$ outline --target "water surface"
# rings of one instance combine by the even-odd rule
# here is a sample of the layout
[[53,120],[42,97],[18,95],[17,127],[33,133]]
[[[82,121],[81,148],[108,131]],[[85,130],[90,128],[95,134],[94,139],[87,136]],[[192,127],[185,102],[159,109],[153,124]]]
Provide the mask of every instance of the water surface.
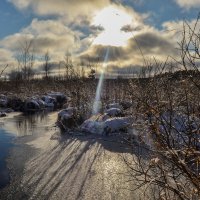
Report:
[[[16,113],[11,113],[5,118],[1,118],[0,121],[0,189],[1,189],[8,185],[10,181],[9,169],[7,168],[7,164],[6,160],[8,159],[9,155],[9,153],[12,147],[17,146],[14,144],[16,140],[22,138],[24,139],[31,138],[39,136],[43,134],[47,128],[48,124],[53,120],[57,120],[56,119],[52,119],[49,115],[49,111],[41,111],[43,112],[33,113],[24,114]],[[54,115],[55,117],[55,112]],[[16,139],[15,141],[13,140]]]
[[4,187],[8,184],[10,180],[9,171],[6,165],[6,158],[8,157],[10,148],[13,146],[13,145],[12,141],[14,137],[12,134],[10,134],[1,128],[0,129],[0,189]]

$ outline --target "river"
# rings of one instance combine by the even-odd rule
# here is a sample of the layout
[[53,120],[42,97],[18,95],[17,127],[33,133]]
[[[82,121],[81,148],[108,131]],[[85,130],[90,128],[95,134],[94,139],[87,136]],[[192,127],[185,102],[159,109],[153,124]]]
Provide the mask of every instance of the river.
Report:
[[15,114],[1,120],[0,145],[6,144],[0,148],[4,149],[0,155],[0,172],[5,171],[5,177],[1,184],[0,195],[0,200],[7,199],[50,199],[54,200],[65,199],[69,200],[78,199],[88,199],[86,200],[99,199],[123,199],[127,200],[132,199],[138,199],[136,194],[131,191],[133,187],[132,183],[128,181],[130,177],[126,177],[128,169],[126,165],[121,157],[130,155],[130,150],[119,140],[118,142],[113,136],[107,137],[104,136],[76,134],[73,135],[61,134],[55,126],[57,112],[47,112],[31,115]]

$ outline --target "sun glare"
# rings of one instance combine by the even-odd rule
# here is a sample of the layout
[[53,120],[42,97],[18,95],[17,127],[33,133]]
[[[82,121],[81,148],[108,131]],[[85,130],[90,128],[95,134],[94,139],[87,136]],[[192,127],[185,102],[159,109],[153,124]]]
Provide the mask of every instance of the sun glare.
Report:
[[107,45],[114,46],[125,46],[127,41],[132,35],[132,33],[127,33],[123,31],[121,31],[121,28],[126,25],[131,24],[132,20],[132,17],[124,11],[119,9],[112,6],[108,6],[110,7],[105,8],[98,13],[97,14],[94,18],[93,23],[93,25],[100,26],[104,27],[104,31],[97,36],[94,41],[93,44]]

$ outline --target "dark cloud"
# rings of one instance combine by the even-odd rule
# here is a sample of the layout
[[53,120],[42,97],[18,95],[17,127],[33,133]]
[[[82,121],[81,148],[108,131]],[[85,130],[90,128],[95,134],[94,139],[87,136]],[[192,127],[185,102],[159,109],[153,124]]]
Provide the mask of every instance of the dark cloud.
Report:
[[98,45],[93,45],[88,51],[84,53],[80,56],[80,59],[83,60],[91,62],[103,62],[104,60],[105,54],[106,56],[106,52],[109,48],[109,61],[114,61],[119,60],[125,57],[125,51],[123,47],[108,46]]
[[[49,65],[49,71],[52,71],[61,69],[65,68],[64,67],[63,68],[64,64],[59,62],[51,62],[50,60]],[[44,69],[45,61],[43,61],[43,63],[38,66],[35,70],[37,71],[35,72],[40,72],[46,70]]]
[[132,49],[139,48],[146,54],[163,54],[167,55],[168,54],[177,53],[177,51],[175,48],[175,44],[171,43],[169,39],[157,34],[158,33],[146,32],[145,33],[139,34],[130,39],[128,45],[130,50]]
[[[161,60],[161,61],[165,60],[168,55],[173,55],[171,56],[177,55],[178,51],[176,50],[174,45],[167,37],[161,36],[156,32],[153,33],[149,32],[144,32],[146,33],[141,33],[130,39],[125,47],[106,46],[100,45],[91,46],[87,51],[81,54],[80,59],[83,61],[87,62],[102,63],[104,60],[105,55],[108,48],[109,48],[109,62],[115,63],[110,67],[113,69],[121,70],[121,67],[125,68],[120,72],[128,71],[132,71],[129,69],[136,69],[137,72],[143,64],[143,56],[141,55],[141,51],[138,50],[141,49],[147,60],[153,56],[154,56]],[[120,65],[120,68],[116,67]]]
[[95,35],[100,33],[100,32],[104,31],[104,29],[100,24],[99,26],[91,25],[90,28],[91,32],[95,34]]
[[126,33],[130,32],[139,31],[143,28],[139,26],[135,27],[134,27],[130,25],[126,25],[122,27],[121,30],[122,31]]
[[108,71],[109,73],[113,73],[118,74],[116,73],[121,74],[137,74],[139,71],[140,73],[140,71],[143,66],[139,65],[133,65],[135,64],[131,65],[126,66],[126,65],[121,67],[113,65],[111,65],[108,67]]

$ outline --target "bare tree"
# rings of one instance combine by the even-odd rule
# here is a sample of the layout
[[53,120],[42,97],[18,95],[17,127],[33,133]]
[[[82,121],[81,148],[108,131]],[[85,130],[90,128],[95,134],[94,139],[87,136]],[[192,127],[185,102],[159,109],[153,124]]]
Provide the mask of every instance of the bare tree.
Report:
[[22,80],[22,72],[21,72],[17,70],[13,70],[12,71],[11,70],[9,74],[8,74],[10,82],[11,81],[18,81]]
[[19,48],[17,57],[18,65],[21,69],[23,76],[23,77],[25,80],[29,80],[34,74],[33,68],[35,59],[34,53],[33,42],[33,41],[34,40],[25,38],[24,40],[19,43]]
[[0,73],[0,79],[7,68],[8,66],[8,63],[2,70]]
[[45,77],[47,79],[49,75],[50,71],[50,65],[49,61],[50,63],[50,58],[49,53],[47,50],[44,56],[44,61],[45,61],[44,65]]
[[65,59],[64,64],[66,71],[66,77],[67,79],[72,78],[72,77],[74,74],[73,64],[71,56],[71,54],[67,51],[65,55]]

